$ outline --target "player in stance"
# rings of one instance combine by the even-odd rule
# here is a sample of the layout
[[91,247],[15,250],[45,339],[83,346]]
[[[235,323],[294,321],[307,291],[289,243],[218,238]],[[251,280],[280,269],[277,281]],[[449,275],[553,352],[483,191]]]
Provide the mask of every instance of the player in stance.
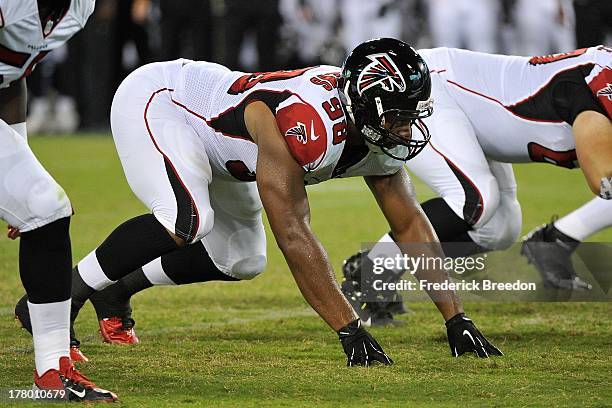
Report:
[[[313,184],[336,177],[363,176],[400,243],[437,242],[434,231],[415,200],[402,162],[419,154],[430,136],[421,119],[432,114],[429,70],[413,49],[398,40],[380,39],[360,44],[349,56],[342,70],[329,66],[256,74],[233,72],[217,64],[180,60],[148,65],[133,72],[118,89],[112,106],[111,123],[116,146],[130,187],[152,212],[124,222],[94,251],[84,258],[75,269],[72,310],[76,313],[88,298],[134,271],[153,283],[181,283],[219,279],[251,279],[262,272],[266,263],[264,230],[261,219],[261,206],[266,210],[274,236],[305,299],[338,334],[350,366],[393,362],[366,330],[341,292],[323,248],[310,229],[308,203],[304,184]],[[454,356],[473,351],[482,357],[500,353],[465,316],[460,301],[453,291],[428,292],[446,321],[449,343]],[[416,278],[441,283],[449,279],[445,271],[436,269],[419,270]],[[423,252],[431,256],[442,255],[439,244],[424,245]]]
[[69,226],[72,207],[64,191],[40,164],[27,144],[26,117],[26,78],[36,65],[50,50],[60,46],[83,27],[94,8],[94,0],[0,0],[0,158],[0,217],[10,224],[9,236],[15,238],[20,235],[19,265],[21,279],[29,299],[29,319],[33,335],[35,362],[34,387],[40,390],[61,390],[57,395],[73,401],[112,401],[117,398],[113,393],[98,388],[73,367],[70,357],[70,335],[71,247],[69,233]]
[[[420,51],[432,73],[432,96],[436,102],[436,114],[424,120],[433,133],[430,143],[419,156],[407,163],[408,168],[431,187],[440,196],[421,204],[442,243],[466,243],[460,246],[447,246],[447,256],[465,256],[473,253],[506,248],[516,241],[521,229],[521,210],[516,195],[516,184],[510,163],[545,162],[568,168],[580,166],[591,190],[598,196],[575,216],[598,219],[575,229],[579,240],[612,222],[612,127],[611,118],[612,48],[598,46],[567,53],[533,58],[495,55],[443,48]],[[544,285],[568,289],[587,289],[589,285],[577,277],[573,268],[560,267],[577,242],[551,225],[531,234],[523,248],[523,252],[542,274]],[[344,272],[347,279],[343,286],[345,294],[358,305],[363,315],[387,323],[394,310],[402,310],[397,303],[365,305],[355,293],[359,289],[361,257],[354,255],[345,262]],[[381,255],[395,256],[391,236],[387,235],[369,253],[368,258],[373,259]],[[557,242],[565,254],[565,259],[550,246],[532,245],[539,242]],[[391,271],[398,275],[404,271]]]

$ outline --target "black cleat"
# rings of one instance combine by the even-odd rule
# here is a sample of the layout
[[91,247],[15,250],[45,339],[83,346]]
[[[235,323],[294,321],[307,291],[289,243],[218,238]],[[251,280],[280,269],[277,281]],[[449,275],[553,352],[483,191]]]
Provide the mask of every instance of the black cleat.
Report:
[[[398,279],[397,275],[390,271],[386,271],[380,275],[373,275],[371,272],[362,278],[363,268],[369,265],[363,265],[366,253],[360,252],[350,257],[344,261],[342,269],[344,278],[341,287],[343,293],[362,321],[365,326],[376,326],[399,325],[404,323],[393,319],[394,314],[398,314],[407,313],[403,305],[401,295],[396,291],[374,292],[371,286],[371,278],[375,276],[379,279],[390,281]],[[362,283],[366,286],[365,292],[362,287]]]
[[533,230],[524,238],[521,248],[521,255],[525,256],[530,264],[533,264],[540,274],[545,287],[572,290],[591,290],[592,286],[577,276],[571,260],[571,255],[580,243],[580,242],[564,234],[555,227],[553,218],[550,224],[546,224]]

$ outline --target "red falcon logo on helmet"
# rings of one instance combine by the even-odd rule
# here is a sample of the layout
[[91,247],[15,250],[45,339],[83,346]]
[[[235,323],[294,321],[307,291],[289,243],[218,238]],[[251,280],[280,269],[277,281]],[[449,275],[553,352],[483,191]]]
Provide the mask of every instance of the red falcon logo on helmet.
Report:
[[406,90],[406,84],[398,68],[388,54],[382,53],[367,56],[372,62],[366,66],[359,76],[357,83],[357,89],[360,95],[366,90],[376,85],[380,84],[384,90],[391,92],[396,89],[402,92]]

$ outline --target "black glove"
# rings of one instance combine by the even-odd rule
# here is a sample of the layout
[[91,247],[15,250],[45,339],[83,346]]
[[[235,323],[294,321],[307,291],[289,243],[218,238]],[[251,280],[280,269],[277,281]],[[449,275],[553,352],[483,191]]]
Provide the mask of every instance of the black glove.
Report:
[[344,351],[347,356],[347,366],[350,367],[356,365],[369,367],[373,362],[378,362],[385,365],[389,365],[393,363],[392,359],[388,357],[382,348],[377,342],[362,326],[361,321],[357,319],[338,331],[338,335]]
[[477,329],[472,320],[466,317],[464,313],[460,313],[455,316],[446,322],[448,340],[452,356],[458,357],[467,352],[474,352],[479,358],[487,358],[491,355],[503,356],[502,352],[488,341],[481,332]]

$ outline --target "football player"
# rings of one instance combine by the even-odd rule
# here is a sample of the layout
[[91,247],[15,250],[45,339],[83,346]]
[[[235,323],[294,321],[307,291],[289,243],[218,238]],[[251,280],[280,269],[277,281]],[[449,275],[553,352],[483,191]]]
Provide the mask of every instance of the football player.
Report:
[[[340,290],[325,251],[310,229],[310,214],[305,186],[338,177],[363,176],[368,184],[399,243],[424,242],[422,252],[430,257],[443,255],[432,227],[416,202],[403,163],[417,155],[426,145],[430,134],[422,120],[432,114],[430,71],[417,53],[405,43],[391,39],[379,39],[360,44],[347,59],[342,69],[328,66],[264,73],[233,72],[217,64],[184,60],[151,64],[134,71],[120,86],[112,103],[111,124],[116,146],[130,187],[152,213],[138,216],[117,227],[103,243],[80,262],[74,272],[72,312],[74,318],[85,301],[97,292],[118,281],[123,286],[136,269],[133,282],[147,278],[149,285],[225,279],[250,279],[261,273],[266,265],[265,240],[260,208],[265,208],[274,236],[305,299],[338,335],[350,366],[393,362],[366,330]],[[501,355],[466,316],[455,292],[432,289],[429,294],[446,322],[449,345],[454,356],[473,351],[483,358],[492,354]],[[434,268],[418,270],[416,277],[436,284],[449,280],[444,270]]]
[[28,296],[29,318],[33,335],[35,361],[34,388],[40,390],[60,390],[54,395],[73,401],[112,401],[117,398],[113,393],[100,389],[73,367],[70,357],[69,319],[71,280],[71,250],[69,226],[72,207],[64,191],[41,165],[28,146],[26,126],[26,78],[38,63],[49,51],[62,45],[85,25],[94,8],[94,0],[0,0],[0,158],[0,218],[10,223],[9,236],[15,238],[20,234],[19,266],[21,279]]
[[[612,204],[612,99],[610,90],[612,81],[612,50],[604,45],[565,53],[532,58],[486,54],[454,49],[442,48],[420,51],[432,73],[432,95],[436,102],[436,114],[424,121],[432,131],[432,138],[421,154],[407,163],[407,167],[434,190],[439,197],[423,202],[422,206],[442,243],[461,242],[465,245],[446,247],[448,256],[463,256],[479,252],[506,248],[516,241],[521,229],[521,210],[516,195],[516,184],[510,163],[545,162],[568,168],[580,166],[592,191],[601,198],[593,201],[586,210],[592,218],[600,218],[604,223],[582,228],[593,232],[611,223]],[[551,265],[548,246],[528,244],[539,242],[558,242],[565,250],[568,260],[576,241],[572,237],[549,227],[530,236],[522,251],[541,273],[545,286],[569,289],[585,289],[590,286],[578,277],[573,269]],[[360,270],[360,256],[353,256],[344,264],[347,280],[345,294],[358,304],[364,316],[373,313],[382,323],[389,320],[389,309],[402,311],[399,304],[364,306],[355,294]],[[394,257],[393,235],[387,235],[370,252],[369,259],[382,255]],[[576,230],[576,240],[589,235]],[[561,227],[571,235],[567,223]]]

